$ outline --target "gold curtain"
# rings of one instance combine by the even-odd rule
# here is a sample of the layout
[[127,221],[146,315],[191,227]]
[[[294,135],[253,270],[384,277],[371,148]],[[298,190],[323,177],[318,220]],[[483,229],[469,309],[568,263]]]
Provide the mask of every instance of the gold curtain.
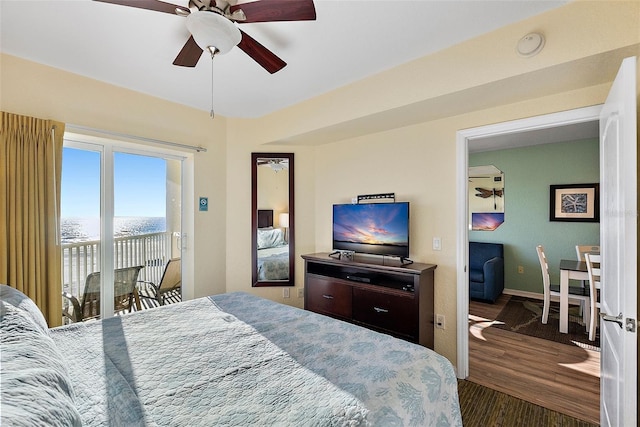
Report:
[[0,282],[22,291],[38,305],[51,327],[58,326],[62,323],[61,253],[59,239],[60,195],[61,167],[64,123],[2,112],[0,127],[1,146],[0,151]]

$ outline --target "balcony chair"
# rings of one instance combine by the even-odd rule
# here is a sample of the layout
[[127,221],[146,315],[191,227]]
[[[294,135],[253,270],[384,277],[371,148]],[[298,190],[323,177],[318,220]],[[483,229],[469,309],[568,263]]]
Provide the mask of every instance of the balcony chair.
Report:
[[[100,318],[100,297],[101,293],[100,284],[100,272],[95,272],[88,275],[85,282],[84,293],[81,300],[67,292],[63,292],[63,296],[68,302],[63,308],[63,316],[74,322],[86,321],[87,320]],[[139,273],[143,266],[135,266],[133,267],[127,267],[114,270],[114,312],[118,313],[126,310],[131,311],[135,297],[134,292],[136,288],[136,284]]]
[[[560,296],[560,286],[555,284],[550,284],[550,279],[547,259],[544,250],[543,246],[539,245],[536,248],[543,278],[544,302],[543,308],[542,323],[547,324],[549,315],[550,303],[552,297],[557,301]],[[569,303],[580,305],[585,325],[589,325],[589,309],[588,304],[590,303],[589,290],[588,288],[569,286]]]
[[181,289],[181,258],[174,258],[169,260],[165,267],[163,274],[159,283],[158,284],[148,281],[139,281],[137,285],[138,287],[138,292],[141,298],[149,299],[157,301],[159,305],[165,305],[165,298],[167,294]]
[[589,286],[591,298],[590,303],[589,341],[595,341],[596,326],[599,317],[598,312],[600,308],[601,270],[601,255],[588,253],[585,256],[589,279]]

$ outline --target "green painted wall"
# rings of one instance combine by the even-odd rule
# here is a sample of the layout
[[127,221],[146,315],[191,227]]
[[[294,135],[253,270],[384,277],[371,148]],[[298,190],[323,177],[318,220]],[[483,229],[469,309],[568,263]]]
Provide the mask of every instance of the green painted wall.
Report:
[[[505,244],[505,289],[542,293],[542,278],[535,248],[539,243],[544,246],[549,265],[552,283],[559,283],[559,259],[576,259],[575,244],[599,245],[599,223],[549,222],[549,185],[599,182],[599,145],[597,139],[534,146],[479,153],[469,155],[469,166],[494,165],[505,173],[505,222],[494,231],[469,231],[469,241],[496,242]],[[518,274],[518,266],[524,266],[524,273]]]

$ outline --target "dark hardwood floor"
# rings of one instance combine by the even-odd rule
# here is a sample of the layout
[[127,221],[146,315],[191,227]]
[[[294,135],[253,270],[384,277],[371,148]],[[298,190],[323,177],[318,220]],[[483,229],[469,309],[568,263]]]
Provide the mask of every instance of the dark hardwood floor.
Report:
[[597,427],[598,425],[555,411],[546,408],[472,382],[464,380],[458,380],[458,388],[462,418],[464,427]]
[[469,331],[469,365],[470,375],[467,380],[549,409],[595,424],[599,423],[600,352],[532,337],[488,326],[496,318],[510,297],[503,294],[495,304],[487,304],[471,301],[469,307],[470,326]]

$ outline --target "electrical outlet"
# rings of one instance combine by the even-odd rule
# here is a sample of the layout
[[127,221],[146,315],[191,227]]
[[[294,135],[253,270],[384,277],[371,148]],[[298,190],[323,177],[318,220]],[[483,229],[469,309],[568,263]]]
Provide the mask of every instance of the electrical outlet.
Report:
[[436,317],[436,322],[435,327],[439,329],[445,329],[445,316],[441,314],[437,314]]
[[518,266],[518,269],[517,270],[519,274],[524,274],[524,267],[522,266]]
[[288,288],[283,288],[283,298],[290,298],[290,289]]

